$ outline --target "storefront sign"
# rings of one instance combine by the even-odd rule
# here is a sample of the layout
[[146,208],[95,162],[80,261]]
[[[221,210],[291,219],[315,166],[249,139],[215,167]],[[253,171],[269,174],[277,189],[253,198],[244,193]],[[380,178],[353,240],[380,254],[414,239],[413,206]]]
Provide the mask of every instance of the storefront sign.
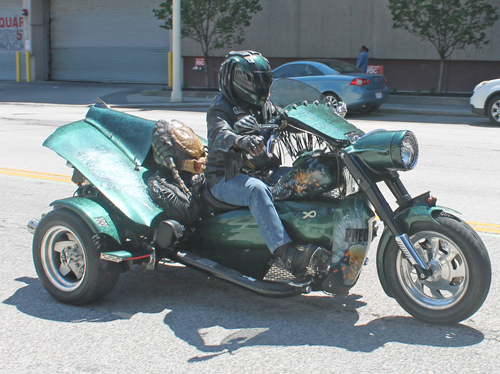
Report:
[[20,15],[20,9],[16,8],[4,8],[0,13],[0,52],[20,51],[24,50],[23,30],[24,28],[24,17]]
[[205,68],[205,59],[201,57],[197,57],[196,59],[195,57],[195,65],[192,70],[199,71],[204,70]]
[[383,76],[384,72],[383,65],[368,65],[367,69],[367,73],[374,74],[382,74]]

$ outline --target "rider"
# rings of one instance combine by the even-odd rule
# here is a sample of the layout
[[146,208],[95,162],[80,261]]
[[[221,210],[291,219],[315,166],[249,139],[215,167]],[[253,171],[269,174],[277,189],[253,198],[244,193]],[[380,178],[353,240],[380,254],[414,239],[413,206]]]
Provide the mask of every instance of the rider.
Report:
[[254,157],[265,154],[264,138],[256,135],[239,135],[234,132],[235,125],[249,123],[267,123],[275,113],[275,108],[268,99],[270,87],[273,79],[272,71],[267,59],[258,52],[252,51],[232,51],[226,57],[219,70],[219,93],[207,113],[209,152],[205,174],[210,191],[216,199],[236,206],[248,206],[270,251],[275,255],[281,258],[289,270],[296,276],[305,275],[306,268],[316,247],[308,244],[301,250],[294,245],[285,230],[273,202],[273,197],[269,187],[261,180],[240,172],[247,153]]

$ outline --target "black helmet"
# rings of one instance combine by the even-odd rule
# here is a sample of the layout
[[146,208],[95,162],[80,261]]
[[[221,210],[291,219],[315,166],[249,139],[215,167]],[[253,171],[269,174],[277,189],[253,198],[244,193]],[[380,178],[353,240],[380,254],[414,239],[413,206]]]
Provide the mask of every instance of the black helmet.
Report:
[[254,106],[261,106],[266,102],[273,79],[273,75],[268,60],[258,52],[252,51],[231,51],[227,56],[219,71],[219,88],[226,98],[236,105],[243,104]]

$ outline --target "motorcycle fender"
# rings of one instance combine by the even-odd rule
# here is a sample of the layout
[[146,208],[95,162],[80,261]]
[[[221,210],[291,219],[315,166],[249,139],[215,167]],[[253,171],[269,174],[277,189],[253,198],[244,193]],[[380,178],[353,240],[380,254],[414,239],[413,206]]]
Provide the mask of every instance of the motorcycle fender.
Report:
[[94,233],[99,234],[105,234],[115,239],[118,243],[122,244],[120,240],[120,236],[117,227],[107,211],[99,204],[92,200],[80,197],[71,197],[71,198],[56,200],[49,205],[58,208],[66,208],[78,214],[89,226]]
[[[446,208],[438,206],[429,207],[428,200],[430,193],[428,192],[414,198],[403,206],[399,208],[394,212],[394,216],[397,223],[402,230],[407,233],[409,232],[413,223],[421,221],[430,221],[439,224],[433,217],[439,212],[446,210]],[[393,238],[393,234],[386,227],[383,232],[380,239],[377,251],[377,268],[379,279],[385,292],[389,297],[393,297],[392,293],[388,284],[385,274],[383,263],[384,256],[388,245]]]

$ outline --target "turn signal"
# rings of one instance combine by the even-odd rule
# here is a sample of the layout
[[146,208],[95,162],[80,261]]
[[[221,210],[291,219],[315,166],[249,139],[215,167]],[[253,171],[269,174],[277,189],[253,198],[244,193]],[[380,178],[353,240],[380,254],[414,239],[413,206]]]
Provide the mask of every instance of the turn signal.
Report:
[[350,85],[356,85],[358,86],[367,85],[369,84],[369,80],[367,79],[356,78],[351,81]]

